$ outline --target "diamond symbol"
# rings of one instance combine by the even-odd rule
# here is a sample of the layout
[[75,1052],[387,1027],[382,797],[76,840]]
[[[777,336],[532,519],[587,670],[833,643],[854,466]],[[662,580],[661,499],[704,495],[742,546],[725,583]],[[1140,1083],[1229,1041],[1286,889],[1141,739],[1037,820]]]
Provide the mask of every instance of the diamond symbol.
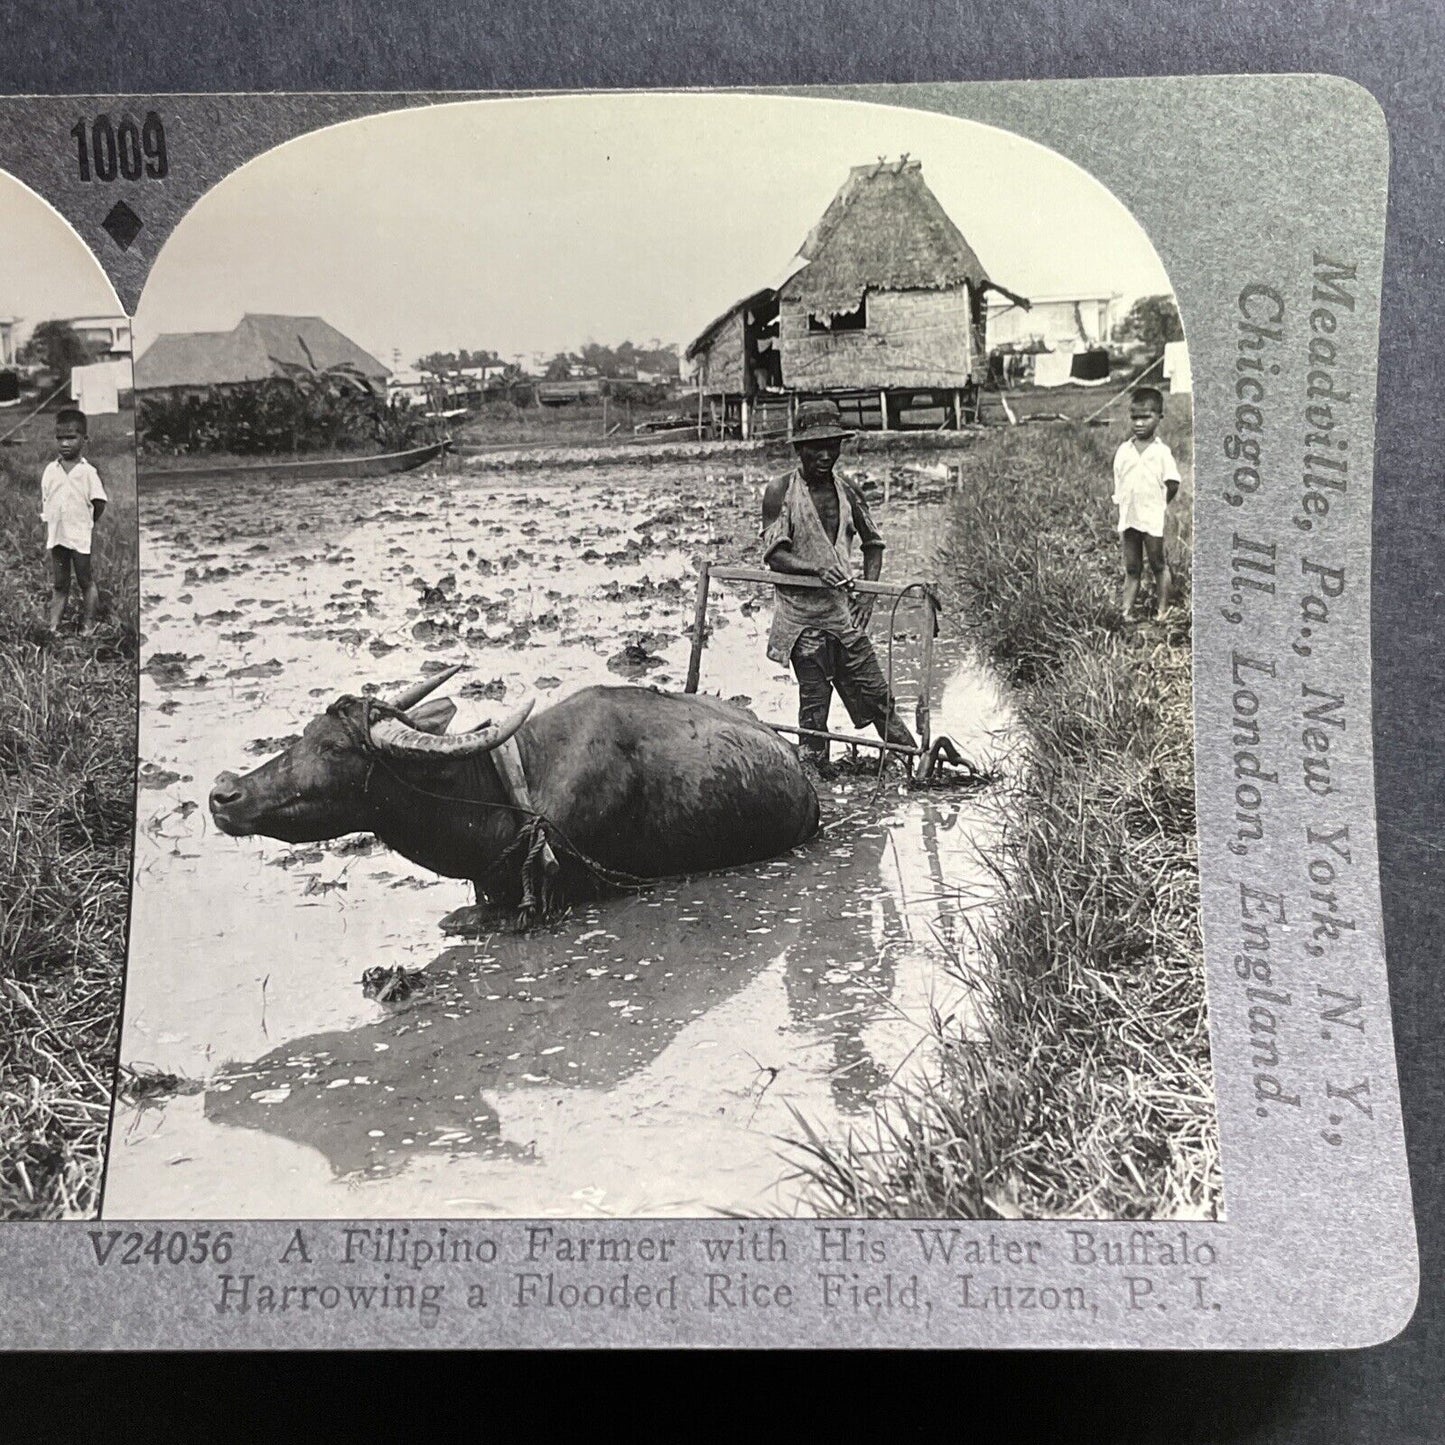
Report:
[[123,201],[118,201],[112,208],[102,222],[102,227],[123,251],[129,248],[143,227],[143,222],[133,209]]

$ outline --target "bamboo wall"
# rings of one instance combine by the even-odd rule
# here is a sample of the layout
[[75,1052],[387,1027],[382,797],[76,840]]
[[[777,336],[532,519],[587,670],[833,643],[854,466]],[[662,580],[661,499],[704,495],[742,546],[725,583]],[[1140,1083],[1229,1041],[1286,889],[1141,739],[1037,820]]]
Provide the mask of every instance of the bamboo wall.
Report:
[[949,291],[868,292],[866,329],[833,334],[809,331],[806,309],[797,301],[782,300],[780,332],[784,383],[791,390],[824,390],[836,387],[961,387],[984,360],[973,345],[969,291],[961,286]]
[[698,376],[704,394],[738,394],[747,391],[744,360],[744,312],[740,310],[727,318],[714,337],[706,351],[698,358],[701,363]]

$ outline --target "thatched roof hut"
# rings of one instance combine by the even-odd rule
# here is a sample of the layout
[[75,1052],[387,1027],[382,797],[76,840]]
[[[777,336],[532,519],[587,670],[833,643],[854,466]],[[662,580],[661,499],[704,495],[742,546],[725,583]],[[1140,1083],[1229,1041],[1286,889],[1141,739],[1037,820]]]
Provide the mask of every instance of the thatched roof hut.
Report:
[[[914,404],[913,392],[942,391],[956,421],[959,408],[956,393],[982,382],[987,368],[985,292],[995,289],[1025,307],[1029,304],[990,279],[979,257],[925,182],[920,160],[901,159],[855,166],[804,242],[793,268],[778,284],[747,296],[707,327],[687,349],[703,395],[749,397],[770,389],[816,394],[866,393],[873,420],[859,412],[860,425],[889,424]],[[902,393],[891,407],[882,394]],[[935,406],[935,399],[922,397],[920,407]],[[759,363],[771,361],[771,380]]]
[[957,389],[981,382],[986,368],[984,292],[994,286],[976,253],[924,181],[921,162],[904,158],[855,167],[803,245],[801,254],[807,262],[779,291],[781,361],[786,385],[795,390],[927,388]]
[[685,359],[692,363],[698,384],[705,393],[750,393],[757,388],[751,363],[755,362],[761,315],[776,316],[776,292],[771,288],[763,288],[741,299],[712,321],[685,350]]
[[949,291],[963,286],[984,287],[990,281],[979,258],[923,180],[921,161],[904,158],[895,163],[880,162],[855,167],[803,244],[799,254],[809,262],[781,290],[781,300],[796,303],[815,315],[854,312],[867,291]]

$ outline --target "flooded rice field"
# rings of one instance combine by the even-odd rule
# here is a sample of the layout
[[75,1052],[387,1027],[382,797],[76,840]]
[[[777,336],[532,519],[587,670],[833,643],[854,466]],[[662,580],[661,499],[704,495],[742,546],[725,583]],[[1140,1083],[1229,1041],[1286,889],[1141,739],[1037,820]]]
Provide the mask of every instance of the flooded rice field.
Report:
[[[300,847],[218,834],[205,800],[217,772],[249,770],[283,747],[338,694],[403,685],[446,663],[467,665],[446,691],[460,704],[455,731],[535,693],[541,706],[588,684],[632,682],[682,689],[698,557],[754,562],[762,470],[739,465],[603,469],[512,479],[460,471],[325,484],[308,491],[259,479],[224,488],[142,486],[143,634],[139,817],[122,1062],[139,1073],[176,1075],[182,1084],[118,1109],[104,1204],[110,1217],[386,1217],[797,1213],[808,1205],[784,1138],[799,1134],[793,1109],[824,1135],[866,1130],[891,1081],[929,1067],[929,1011],[968,1015],[968,988],[946,964],[973,951],[971,925],[990,893],[979,855],[994,827],[991,789],[906,793],[896,772],[824,787],[822,833],[775,862],[607,898],[532,934],[449,939],[439,920],[472,900],[470,884],[435,877],[364,836]],[[796,721],[796,686],[765,654],[767,590],[724,582],[713,586],[701,689],[744,700],[765,719]],[[935,658],[934,725],[980,762],[1006,754],[1010,718],[991,680],[969,660],[947,615]],[[949,477],[941,467],[899,478],[884,504],[882,468],[843,470],[868,482],[888,548],[884,580],[931,579]],[[905,606],[892,619],[894,684],[909,720],[918,688],[920,611]],[[363,972],[421,970],[407,998],[367,998]],[[872,629],[884,659],[891,617],[881,602]]]

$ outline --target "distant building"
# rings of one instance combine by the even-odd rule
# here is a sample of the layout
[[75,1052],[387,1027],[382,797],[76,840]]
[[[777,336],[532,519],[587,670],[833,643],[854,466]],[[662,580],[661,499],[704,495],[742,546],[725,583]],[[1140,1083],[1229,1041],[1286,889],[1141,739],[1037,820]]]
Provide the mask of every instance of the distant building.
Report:
[[1121,298],[1117,293],[1100,292],[1091,294],[1076,293],[1033,297],[1029,308],[1024,309],[1005,296],[991,296],[988,301],[987,326],[987,346],[990,351],[1069,350],[1107,345],[1113,330],[1116,309]]
[[319,372],[343,365],[355,368],[380,388],[392,374],[386,366],[320,317],[249,313],[229,332],[163,333],[135,361],[135,387],[139,391],[204,389],[239,385],[288,376],[288,365]]
[[489,383],[502,377],[505,371],[505,365],[500,362],[460,367],[457,374],[471,382],[479,383],[484,386]]
[[972,406],[987,373],[986,292],[997,292],[1025,310],[1030,303],[991,281],[971,246],[924,181],[920,161],[904,158],[856,166],[806,239],[795,263],[781,280],[746,296],[704,329],[685,353],[713,430],[751,435],[786,432],[798,397],[828,396],[836,401],[850,426],[874,429],[957,426]]
[[131,357],[133,348],[130,318],[120,315],[92,315],[66,318],[61,319],[88,347],[97,361],[113,361]]
[[429,400],[432,394],[441,388],[441,379],[429,372],[423,372],[413,368],[402,368],[393,371],[387,381],[387,400],[403,399],[410,405],[420,404]]
[[534,389],[538,404],[546,406],[558,406],[583,401],[595,400],[603,396],[603,385],[594,368],[587,368],[594,373],[590,376],[574,376],[568,379],[543,380],[536,383]]

